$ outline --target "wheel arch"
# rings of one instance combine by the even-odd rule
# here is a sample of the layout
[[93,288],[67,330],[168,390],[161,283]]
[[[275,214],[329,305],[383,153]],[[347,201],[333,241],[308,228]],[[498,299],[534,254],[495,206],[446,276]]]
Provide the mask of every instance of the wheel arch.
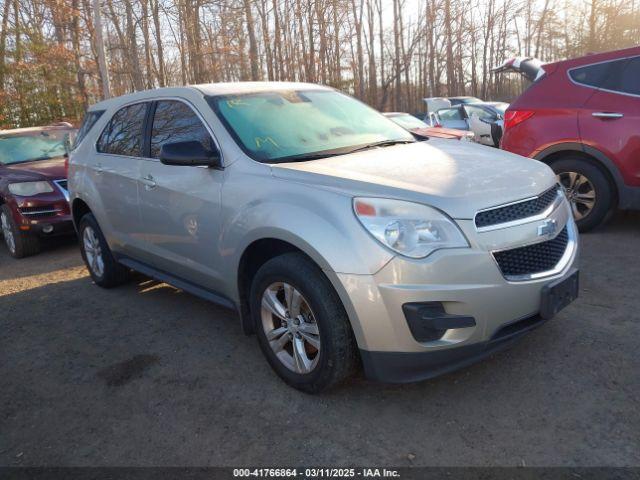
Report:
[[552,145],[532,157],[549,165],[555,161],[567,155],[579,156],[599,169],[605,175],[613,189],[614,195],[614,205],[618,205],[620,196],[620,192],[624,190],[625,186],[622,176],[614,162],[601,151],[591,146],[575,142],[569,142]]
[[77,231],[79,223],[83,216],[87,214],[92,212],[88,204],[83,200],[79,198],[75,198],[72,202],[71,208],[73,221],[75,227]]
[[319,253],[301,239],[293,238],[289,235],[285,240],[282,236],[271,234],[251,241],[243,250],[238,262],[236,282],[237,294],[237,305],[242,329],[245,334],[250,335],[254,333],[254,329],[249,310],[249,293],[252,281],[259,268],[272,258],[282,254],[296,252],[302,254],[317,266],[327,278],[338,296],[344,308],[357,341],[361,338],[362,333],[356,320],[353,306],[338,276],[328,265]]

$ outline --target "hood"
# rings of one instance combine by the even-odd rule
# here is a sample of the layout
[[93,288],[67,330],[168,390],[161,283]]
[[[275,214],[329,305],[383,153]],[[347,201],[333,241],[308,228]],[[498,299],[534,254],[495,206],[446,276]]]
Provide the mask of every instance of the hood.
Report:
[[11,165],[11,164],[2,166],[5,170],[5,174],[16,180],[39,180],[43,179],[52,180],[66,178],[65,157],[59,157],[53,159],[19,163]]
[[339,190],[346,195],[363,195],[396,198],[428,204],[440,209],[456,219],[472,219],[478,210],[538,195],[555,184],[555,176],[549,167],[540,162],[492,148],[470,143],[447,140],[432,139],[428,141],[369,150],[352,154],[305,162],[276,164],[272,166],[273,175],[280,178]]

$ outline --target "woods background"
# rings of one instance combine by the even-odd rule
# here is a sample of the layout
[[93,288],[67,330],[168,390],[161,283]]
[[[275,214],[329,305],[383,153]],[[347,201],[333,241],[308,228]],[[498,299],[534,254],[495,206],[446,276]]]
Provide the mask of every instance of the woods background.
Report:
[[0,0],[0,127],[20,127],[66,120],[77,123],[88,105],[104,97],[148,88],[195,83],[246,80],[293,80],[328,84],[350,93],[381,110],[423,111],[421,97],[468,94],[491,100],[510,100],[523,88],[518,76],[493,75],[489,70],[511,55],[533,56],[548,61],[640,44],[640,0],[175,0]]

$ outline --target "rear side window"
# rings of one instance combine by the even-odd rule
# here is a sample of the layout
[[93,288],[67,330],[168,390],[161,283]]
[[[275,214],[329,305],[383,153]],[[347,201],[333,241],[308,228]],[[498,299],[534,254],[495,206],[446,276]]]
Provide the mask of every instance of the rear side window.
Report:
[[616,90],[616,87],[629,60],[627,59],[622,59],[613,61],[600,63],[570,70],[569,74],[576,83],[587,86],[612,90]]
[[140,156],[141,152],[143,134],[142,130],[146,114],[147,103],[140,103],[124,107],[116,112],[103,131],[98,141],[97,146],[98,152],[126,156]]
[[99,111],[95,111],[87,112],[85,116],[79,129],[72,147],[74,149],[78,146],[87,134],[92,128],[105,111],[100,109]]
[[170,143],[190,141],[196,141],[201,143],[206,148],[212,151],[216,150],[214,143],[206,128],[200,119],[188,105],[180,101],[168,101],[158,101],[154,115],[153,123],[150,142],[150,154],[151,158],[159,158],[162,145],[166,143]]
[[630,94],[636,95],[640,95],[640,57],[635,57],[630,60],[626,67],[620,80],[619,91]]

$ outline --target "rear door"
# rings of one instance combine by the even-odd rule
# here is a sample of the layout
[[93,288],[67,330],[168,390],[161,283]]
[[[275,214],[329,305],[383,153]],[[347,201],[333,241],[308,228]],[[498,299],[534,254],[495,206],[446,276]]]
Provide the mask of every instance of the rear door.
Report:
[[579,113],[579,130],[583,142],[601,151],[616,164],[622,174],[627,185],[640,186],[640,56],[616,60],[573,69],[568,73],[576,84],[594,87],[594,92]]
[[102,206],[95,213],[103,231],[107,237],[113,250],[127,255],[138,256],[143,252],[143,239],[138,201],[138,184],[143,138],[143,129],[148,106],[147,101],[123,107],[116,112],[101,133],[96,144],[95,162],[92,166],[91,173],[96,188],[99,193]]
[[216,169],[194,166],[171,166],[162,164],[159,160],[162,144],[186,141],[199,141],[207,148],[214,151],[219,150],[202,118],[194,105],[182,99],[157,100],[153,108],[147,133],[146,157],[141,166],[140,206],[148,252],[152,253],[154,267],[211,290],[220,291],[219,254],[217,249],[219,232],[220,198],[224,172]]

